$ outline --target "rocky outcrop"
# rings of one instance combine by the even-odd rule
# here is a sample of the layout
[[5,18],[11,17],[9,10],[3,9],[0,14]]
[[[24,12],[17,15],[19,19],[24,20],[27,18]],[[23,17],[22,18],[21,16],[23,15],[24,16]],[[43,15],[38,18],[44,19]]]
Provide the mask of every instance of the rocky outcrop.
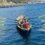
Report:
[[0,7],[10,7],[22,5],[29,4],[34,4],[39,3],[37,4],[41,3],[45,3],[45,2],[42,2],[38,0],[39,1],[36,1],[32,0],[34,1],[30,0],[0,0]]

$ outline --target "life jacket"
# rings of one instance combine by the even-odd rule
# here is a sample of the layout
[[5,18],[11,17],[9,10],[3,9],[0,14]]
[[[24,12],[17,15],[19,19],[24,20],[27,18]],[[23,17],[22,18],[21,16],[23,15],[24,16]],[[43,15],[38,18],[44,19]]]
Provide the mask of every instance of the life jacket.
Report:
[[27,22],[24,22],[23,25],[24,26],[28,29],[29,27],[30,29],[30,27]]
[[29,28],[31,27],[28,25],[26,25],[27,30]]
[[23,25],[27,25],[27,22],[23,22]]

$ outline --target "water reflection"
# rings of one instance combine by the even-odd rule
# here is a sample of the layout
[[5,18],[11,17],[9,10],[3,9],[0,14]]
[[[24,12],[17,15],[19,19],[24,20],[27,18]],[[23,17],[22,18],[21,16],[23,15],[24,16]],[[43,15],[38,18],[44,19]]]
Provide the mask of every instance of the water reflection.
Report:
[[[22,45],[29,45],[30,44],[31,34],[31,30],[28,32],[20,31],[21,30],[17,28],[18,33],[19,32],[19,36],[20,34],[25,43]],[[30,38],[29,39],[29,37],[30,37]]]
[[[0,11],[0,17],[1,15],[0,20],[0,29],[1,27],[0,32],[0,45],[45,45],[45,4],[33,4],[35,5],[30,4],[32,5],[18,6],[20,7],[8,8],[1,8]],[[31,31],[28,33],[23,33],[18,30],[15,26],[16,26],[15,21],[15,20],[17,17],[17,16],[21,15],[22,14],[29,17],[30,20],[32,25]],[[25,6],[26,6],[26,7],[25,8]],[[20,8],[20,9],[19,10],[19,8]],[[5,17],[6,17],[6,18],[5,19]],[[2,25],[1,26],[1,24],[2,24]]]
[[17,27],[16,26],[17,30],[22,37],[26,39],[27,37],[28,39],[28,37],[31,32],[31,30],[28,32],[22,31],[21,29],[17,29],[19,28]]

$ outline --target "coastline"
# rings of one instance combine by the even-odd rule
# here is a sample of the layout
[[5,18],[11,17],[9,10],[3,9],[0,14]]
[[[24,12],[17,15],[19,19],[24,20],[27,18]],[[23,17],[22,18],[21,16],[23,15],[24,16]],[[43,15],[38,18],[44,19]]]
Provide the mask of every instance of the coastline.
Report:
[[45,4],[45,2],[28,2],[28,4]]
[[27,4],[25,3],[13,3],[15,4],[11,3],[13,4],[0,4],[0,8],[6,8],[10,7],[21,6]]
[[8,3],[0,4],[0,8],[7,8],[11,7],[20,6],[27,4],[45,4],[45,2],[30,2],[26,3]]

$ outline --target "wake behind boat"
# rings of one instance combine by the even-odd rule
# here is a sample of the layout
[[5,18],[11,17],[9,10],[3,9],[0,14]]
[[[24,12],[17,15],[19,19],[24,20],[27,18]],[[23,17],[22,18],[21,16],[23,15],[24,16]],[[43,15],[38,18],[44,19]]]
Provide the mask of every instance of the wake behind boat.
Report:
[[18,16],[16,20],[17,20],[17,28],[21,30],[19,31],[24,31],[28,32],[31,28],[30,20],[26,17],[24,16]]

